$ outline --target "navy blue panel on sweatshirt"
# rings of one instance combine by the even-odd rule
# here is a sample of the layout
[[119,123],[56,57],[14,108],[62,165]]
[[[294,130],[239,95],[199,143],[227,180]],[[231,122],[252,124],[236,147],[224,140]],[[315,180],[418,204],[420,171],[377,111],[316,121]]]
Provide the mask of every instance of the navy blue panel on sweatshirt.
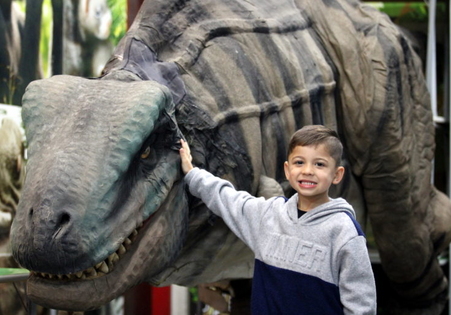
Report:
[[331,314],[335,315],[339,314],[343,314],[343,308],[340,299],[339,290],[337,286],[312,276],[268,265],[256,259],[254,273],[252,293],[252,315],[269,315],[286,314],[307,315],[319,314],[324,315]]

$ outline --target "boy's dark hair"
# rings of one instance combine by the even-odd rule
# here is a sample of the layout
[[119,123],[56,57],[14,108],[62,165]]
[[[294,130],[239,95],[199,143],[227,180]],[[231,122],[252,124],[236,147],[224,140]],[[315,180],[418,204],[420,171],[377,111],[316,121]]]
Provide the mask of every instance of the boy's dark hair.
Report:
[[336,166],[340,166],[343,150],[343,146],[339,138],[337,133],[333,130],[322,125],[307,125],[298,130],[292,135],[288,148],[287,157],[290,155],[297,146],[316,146],[320,144],[324,144],[326,149],[331,156],[336,162]]

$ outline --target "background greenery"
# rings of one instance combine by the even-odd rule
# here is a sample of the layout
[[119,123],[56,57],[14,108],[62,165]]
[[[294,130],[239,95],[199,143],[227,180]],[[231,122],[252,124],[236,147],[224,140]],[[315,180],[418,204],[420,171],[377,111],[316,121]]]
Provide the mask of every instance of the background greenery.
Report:
[[[50,64],[52,41],[53,15],[51,0],[43,0],[42,16],[41,23],[40,52],[41,63],[44,77],[49,77],[51,74]],[[125,34],[127,30],[127,0],[107,0],[107,3],[112,13],[113,19],[109,40],[116,46],[119,41]],[[26,0],[16,0],[17,3],[23,12],[26,12]],[[69,0],[60,0],[63,1],[71,1]]]
[[[420,2],[367,2],[371,5],[375,7],[381,11],[385,13],[396,22],[401,22],[406,21],[419,23],[420,22],[428,22],[428,4],[424,2]],[[437,2],[437,19],[443,18],[446,13],[446,6],[444,2]]]
[[110,39],[115,47],[119,40],[125,35],[127,28],[127,0],[108,0],[107,2],[112,12],[113,20],[112,28],[111,30]]

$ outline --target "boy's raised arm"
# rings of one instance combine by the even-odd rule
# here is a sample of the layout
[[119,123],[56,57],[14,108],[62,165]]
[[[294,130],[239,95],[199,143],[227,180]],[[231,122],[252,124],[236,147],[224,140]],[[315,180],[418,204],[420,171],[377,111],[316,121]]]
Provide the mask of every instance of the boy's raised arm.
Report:
[[180,150],[179,151],[181,159],[181,164],[182,170],[185,175],[190,171],[193,169],[192,161],[192,157],[190,153],[190,149],[188,143],[187,143],[182,139],[180,139],[181,146],[182,146]]

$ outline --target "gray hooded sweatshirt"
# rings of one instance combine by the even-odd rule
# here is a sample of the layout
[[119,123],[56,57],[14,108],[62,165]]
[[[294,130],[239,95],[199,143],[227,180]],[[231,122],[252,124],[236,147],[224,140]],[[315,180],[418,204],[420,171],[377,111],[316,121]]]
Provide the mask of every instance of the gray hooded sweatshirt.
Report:
[[201,199],[209,209],[222,218],[229,227],[255,253],[255,263],[252,293],[252,313],[256,315],[295,314],[376,314],[376,294],[375,283],[364,235],[357,221],[352,206],[341,198],[334,199],[311,210],[299,218],[297,208],[298,198],[297,194],[290,198],[276,197],[267,200],[255,197],[244,191],[236,191],[231,183],[214,176],[206,171],[196,168],[186,175],[185,180],[189,187],[191,194]]

